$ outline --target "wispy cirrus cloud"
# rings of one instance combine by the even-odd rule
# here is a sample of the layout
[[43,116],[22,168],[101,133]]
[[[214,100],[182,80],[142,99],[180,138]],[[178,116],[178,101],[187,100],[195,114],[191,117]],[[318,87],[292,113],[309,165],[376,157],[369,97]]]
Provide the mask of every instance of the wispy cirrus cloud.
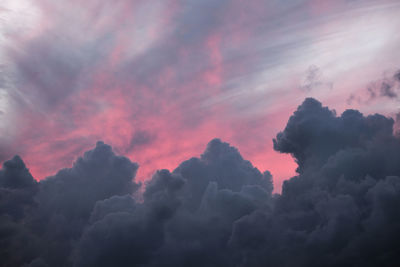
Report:
[[[4,157],[17,153],[24,156],[35,177],[43,178],[63,166],[70,166],[77,152],[83,152],[96,140],[101,139],[113,145],[118,152],[126,152],[141,164],[140,177],[146,180],[155,169],[162,167],[172,168],[189,155],[199,154],[203,143],[211,138],[220,137],[234,144],[261,169],[270,169],[279,183],[293,172],[294,166],[289,157],[276,154],[271,148],[271,139],[284,124],[294,105],[305,96],[316,96],[340,110],[344,110],[349,93],[365,94],[359,90],[384,70],[398,69],[397,49],[400,39],[397,29],[400,23],[397,14],[400,7],[396,1],[294,1],[287,2],[259,0],[246,4],[239,0],[223,1],[140,1],[126,0],[115,3],[97,0],[58,2],[41,0],[28,2],[21,1],[3,2],[1,36],[5,41],[0,48],[7,85],[2,88],[7,105],[2,104],[3,115],[8,121],[1,141],[7,149]],[[325,83],[333,83],[333,89],[329,90],[317,80],[311,81],[313,90],[298,91],[310,67],[316,65],[323,74]],[[140,150],[129,149],[141,132],[153,137],[150,142],[141,142]],[[379,109],[376,104],[365,106],[358,104],[361,110]],[[385,109],[395,108],[395,104],[387,104]],[[21,19],[27,10],[29,19]]]

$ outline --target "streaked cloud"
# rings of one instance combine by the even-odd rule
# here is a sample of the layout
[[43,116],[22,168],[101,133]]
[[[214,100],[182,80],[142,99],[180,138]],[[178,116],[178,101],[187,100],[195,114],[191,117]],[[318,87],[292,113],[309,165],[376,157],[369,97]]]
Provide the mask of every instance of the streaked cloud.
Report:
[[[141,132],[154,137],[151,142],[141,142],[140,151],[133,149],[127,154],[140,163],[139,179],[147,179],[156,168],[172,168],[188,156],[199,154],[203,143],[215,137],[219,137],[235,145],[262,170],[271,169],[277,185],[293,173],[294,167],[289,156],[279,155],[272,150],[272,138],[284,124],[298,102],[307,96],[314,96],[342,111],[347,107],[346,100],[352,95],[364,98],[366,85],[382,76],[382,72],[398,70],[400,36],[398,32],[400,4],[395,1],[327,1],[306,0],[290,1],[258,0],[247,3],[238,0],[210,1],[140,1],[126,0],[114,2],[96,0],[86,1],[39,1],[3,1],[0,9],[2,43],[0,47],[2,74],[7,83],[2,90],[7,103],[1,102],[7,128],[0,141],[7,148],[4,157],[17,153],[24,157],[34,176],[40,179],[71,163],[78,152],[83,152],[96,140],[100,139],[112,144],[116,151],[127,152],[135,135]],[[398,111],[397,101],[388,101],[384,106],[377,100],[366,105],[354,102],[359,109],[365,112],[380,111],[387,115]],[[309,79],[310,66],[316,66],[323,75],[322,80]],[[314,90],[299,90],[303,85]],[[66,149],[58,150],[59,145]]]

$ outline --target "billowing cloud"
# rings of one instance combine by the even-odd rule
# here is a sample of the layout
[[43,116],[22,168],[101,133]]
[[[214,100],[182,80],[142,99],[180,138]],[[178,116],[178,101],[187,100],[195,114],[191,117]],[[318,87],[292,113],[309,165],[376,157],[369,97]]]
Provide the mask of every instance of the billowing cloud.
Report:
[[4,164],[0,174],[0,230],[1,266],[118,266],[367,266],[394,266],[399,262],[398,243],[400,216],[397,207],[400,202],[400,138],[392,133],[394,120],[378,114],[366,116],[356,110],[346,110],[340,116],[314,99],[308,97],[291,116],[285,128],[274,140],[274,149],[284,153],[291,153],[298,165],[298,174],[285,182],[281,194],[272,194],[272,178],[269,172],[262,173],[241,155],[237,149],[218,139],[213,139],[200,157],[194,157],[183,162],[171,172],[165,169],[157,171],[141,191],[135,180],[137,165],[125,157],[117,156],[108,145],[98,141],[95,147],[76,160],[72,168],[60,170],[56,175],[39,182],[35,181],[18,155]]
[[97,201],[134,192],[139,186],[132,181],[139,166],[124,157],[117,156],[112,152],[111,147],[99,141],[95,148],[85,153],[83,157],[78,158],[71,169],[62,169],[54,176],[37,183],[30,174],[21,159],[17,156],[3,165],[3,169],[0,174],[1,188],[1,223],[3,235],[1,239],[3,257],[1,261],[3,266],[20,266],[24,263],[34,260],[34,256],[38,258],[34,263],[38,264],[40,258],[52,266],[68,264],[72,248],[72,242],[81,235],[83,230],[90,218],[93,209]]
[[303,169],[307,169],[311,166],[321,166],[333,155],[345,148],[356,148],[364,147],[366,143],[370,142],[378,136],[392,136],[394,120],[377,114],[364,117],[358,110],[347,110],[339,117],[337,117],[335,111],[331,111],[326,107],[322,107],[321,103],[314,99],[308,98],[304,102],[290,118],[284,131],[278,134],[276,139],[274,139],[274,149],[284,153],[291,153],[294,157],[299,165],[298,171],[302,173]]

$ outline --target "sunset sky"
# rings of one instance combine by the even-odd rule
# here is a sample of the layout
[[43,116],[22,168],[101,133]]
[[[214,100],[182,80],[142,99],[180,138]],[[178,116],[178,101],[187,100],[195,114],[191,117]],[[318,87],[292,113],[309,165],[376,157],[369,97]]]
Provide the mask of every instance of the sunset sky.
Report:
[[285,126],[290,116],[306,97],[314,97],[340,114],[347,108],[356,108],[366,115],[378,112],[393,117],[400,111],[399,65],[400,59],[400,2],[383,0],[294,0],[290,1],[196,0],[121,0],[117,1],[83,0],[60,1],[46,0],[0,0],[0,163],[17,154],[21,156],[35,178],[40,180],[65,167],[71,167],[74,160],[101,140],[112,146],[117,154],[123,155],[140,164],[137,180],[147,180],[157,169],[166,168],[172,170],[182,161],[201,154],[211,139],[218,138],[238,148],[244,158],[249,160],[261,171],[269,170],[273,176],[276,191],[280,193],[282,181],[294,175],[296,164],[290,155],[277,153],[273,149],[272,140]]
[[296,267],[384,267],[400,266],[400,31],[400,0],[0,0],[0,266],[5,267]]

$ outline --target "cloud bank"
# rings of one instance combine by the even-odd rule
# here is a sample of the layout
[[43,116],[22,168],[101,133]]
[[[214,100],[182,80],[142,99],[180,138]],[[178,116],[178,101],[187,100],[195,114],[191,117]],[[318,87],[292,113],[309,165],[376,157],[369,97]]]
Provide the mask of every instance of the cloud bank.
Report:
[[211,140],[202,155],[182,162],[172,173],[165,169],[157,171],[145,185],[135,182],[138,165],[125,157],[116,155],[109,145],[99,142],[75,162],[72,168],[63,169],[53,176],[38,182],[33,179],[21,158],[17,156],[5,162],[0,172],[0,266],[244,266],[396,266],[400,261],[398,242],[400,231],[400,213],[398,207],[400,200],[400,138],[393,134],[393,120],[378,114],[365,116],[356,110],[346,110],[340,116],[314,99],[308,97],[291,116],[285,128],[273,141],[275,150],[292,155],[298,164],[297,175],[284,182],[282,194],[273,194],[272,176],[269,172],[262,173],[241,155],[237,149],[218,139]]

